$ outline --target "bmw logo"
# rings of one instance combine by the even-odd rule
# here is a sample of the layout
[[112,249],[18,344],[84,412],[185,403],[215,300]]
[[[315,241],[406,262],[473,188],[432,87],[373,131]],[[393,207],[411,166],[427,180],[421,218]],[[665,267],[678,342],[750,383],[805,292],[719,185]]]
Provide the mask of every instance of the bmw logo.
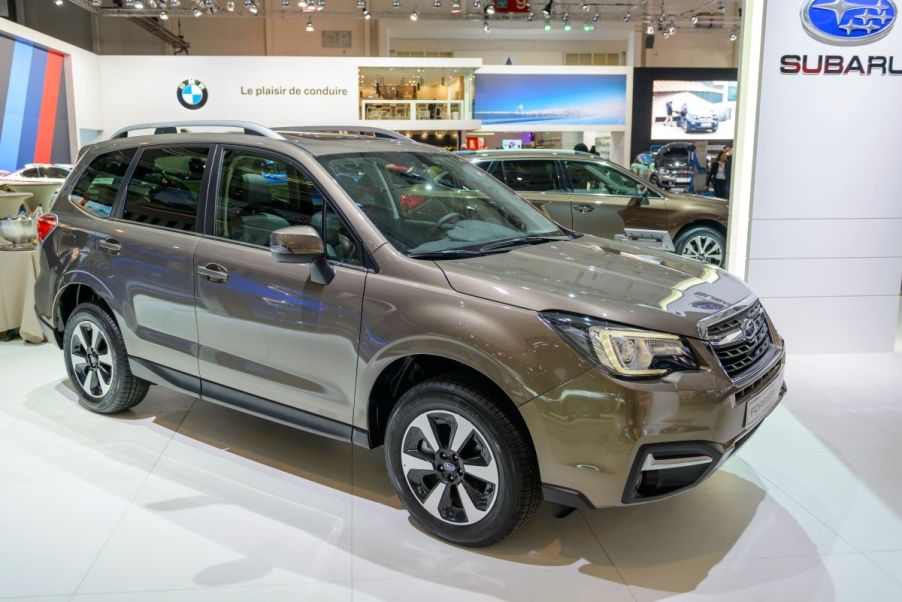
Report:
[[181,82],[178,87],[177,96],[179,103],[185,108],[191,110],[197,110],[203,107],[206,103],[208,99],[208,91],[206,86],[197,79],[189,78]]
[[897,8],[894,0],[807,0],[803,6],[801,15],[804,26],[809,35],[820,41],[836,45],[854,45],[871,43],[885,37],[892,28],[897,16]]

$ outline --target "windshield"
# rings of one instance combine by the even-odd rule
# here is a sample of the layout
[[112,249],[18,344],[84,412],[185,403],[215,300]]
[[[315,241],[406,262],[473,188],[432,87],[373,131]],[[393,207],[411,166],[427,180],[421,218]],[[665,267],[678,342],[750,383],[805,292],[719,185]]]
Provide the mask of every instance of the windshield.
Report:
[[321,156],[319,160],[394,246],[402,252],[412,256],[439,254],[498,252],[505,249],[503,241],[520,242],[528,238],[531,243],[542,237],[562,237],[568,235],[536,209],[477,167],[453,155],[441,153],[403,152],[368,152]]

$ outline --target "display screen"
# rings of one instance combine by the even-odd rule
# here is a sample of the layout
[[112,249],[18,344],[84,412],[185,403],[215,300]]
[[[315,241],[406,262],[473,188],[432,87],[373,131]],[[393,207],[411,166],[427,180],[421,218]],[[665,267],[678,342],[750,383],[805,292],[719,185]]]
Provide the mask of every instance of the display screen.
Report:
[[538,126],[607,125],[625,125],[627,108],[626,75],[602,74],[478,74],[476,78],[474,105],[475,118],[481,120],[484,125],[534,125]]
[[737,85],[735,81],[707,81],[657,80],[653,83],[653,90],[651,140],[733,140],[735,132],[735,118]]
[[523,141],[519,138],[515,139],[502,139],[502,148],[506,150],[517,150],[522,149]]

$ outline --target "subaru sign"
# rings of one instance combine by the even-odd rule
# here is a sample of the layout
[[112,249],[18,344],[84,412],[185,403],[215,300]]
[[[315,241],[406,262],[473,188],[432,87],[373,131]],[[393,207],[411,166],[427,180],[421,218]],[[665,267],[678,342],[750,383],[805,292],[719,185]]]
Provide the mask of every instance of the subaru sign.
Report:
[[877,41],[888,34],[896,20],[897,10],[894,0],[860,0],[856,1],[842,0],[808,0],[803,4],[801,16],[804,26],[808,34],[820,41],[835,45],[860,45]]

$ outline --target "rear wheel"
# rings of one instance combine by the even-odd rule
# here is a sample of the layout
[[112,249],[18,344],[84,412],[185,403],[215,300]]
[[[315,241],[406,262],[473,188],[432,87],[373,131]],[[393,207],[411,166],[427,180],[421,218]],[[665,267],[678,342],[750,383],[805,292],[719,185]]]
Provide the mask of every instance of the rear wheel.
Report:
[[92,303],[85,303],[76,307],[67,321],[64,337],[64,355],[67,372],[83,405],[98,413],[111,414],[126,410],[140,403],[148,391],[149,383],[136,377],[130,372],[124,343],[118,325],[102,308]]
[[716,229],[706,226],[696,226],[677,236],[675,243],[676,252],[682,256],[722,267],[724,265],[726,244],[724,235]]
[[426,529],[441,538],[466,546],[482,546],[494,543],[518,530],[535,512],[541,502],[541,487],[538,470],[527,434],[490,394],[472,385],[451,377],[427,380],[408,391],[397,404],[390,417],[385,446],[386,461],[393,486],[411,515]]

